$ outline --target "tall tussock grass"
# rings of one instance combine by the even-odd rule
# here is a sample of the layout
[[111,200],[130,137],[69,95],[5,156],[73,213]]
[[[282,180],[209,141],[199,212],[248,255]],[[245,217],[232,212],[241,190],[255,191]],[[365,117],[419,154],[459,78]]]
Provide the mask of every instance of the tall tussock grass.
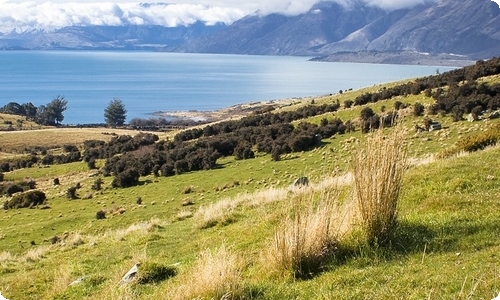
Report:
[[402,126],[397,126],[390,131],[386,136],[382,129],[374,132],[372,136],[368,137],[365,145],[360,147],[354,152],[352,161],[353,167],[355,187],[355,192],[359,215],[363,229],[367,239],[370,244],[382,244],[387,242],[393,229],[397,224],[397,217],[398,201],[400,194],[403,180],[403,176],[408,164],[407,155],[404,140],[405,135]]
[[291,275],[295,278],[305,278],[312,277],[323,269],[328,261],[334,256],[343,227],[344,217],[343,210],[337,200],[340,193],[336,190],[331,189],[320,193],[311,192],[307,194],[300,194],[290,200],[293,204],[287,207],[284,218],[276,230],[272,243],[265,258],[268,265],[273,273]]
[[177,288],[172,290],[166,299],[234,299],[240,299],[242,296],[242,287],[241,260],[231,249],[224,245],[214,250],[208,249],[200,253],[194,266],[181,275],[179,279],[184,283]]

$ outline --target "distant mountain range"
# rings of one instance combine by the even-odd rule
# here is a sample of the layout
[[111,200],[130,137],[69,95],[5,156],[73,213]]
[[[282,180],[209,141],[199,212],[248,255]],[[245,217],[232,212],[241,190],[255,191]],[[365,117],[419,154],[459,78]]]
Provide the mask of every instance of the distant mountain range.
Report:
[[62,28],[54,31],[39,30],[17,33],[0,34],[0,48],[7,49],[145,49],[178,52],[217,53],[276,55],[326,56],[335,53],[384,53],[413,52],[435,54],[451,54],[461,59],[484,59],[500,55],[500,7],[490,0],[442,0],[437,2],[419,5],[415,7],[389,11],[373,6],[368,6],[357,1],[347,7],[334,2],[321,2],[313,7],[308,12],[295,16],[288,16],[277,14],[262,16],[258,14],[248,15],[228,26],[223,24],[208,26],[200,22],[187,27],[139,26],[135,25],[119,26],[75,26]]

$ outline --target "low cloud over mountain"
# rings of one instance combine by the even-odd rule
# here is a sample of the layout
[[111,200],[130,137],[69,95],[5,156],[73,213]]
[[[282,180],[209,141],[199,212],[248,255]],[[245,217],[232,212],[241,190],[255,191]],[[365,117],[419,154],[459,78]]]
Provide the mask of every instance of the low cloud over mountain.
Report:
[[0,49],[149,49],[184,52],[319,56],[342,52],[387,52],[408,51],[430,53],[451,53],[475,59],[498,56],[500,52],[500,6],[489,0],[275,0],[176,0],[175,4],[156,3],[152,4],[123,1],[109,2],[90,2],[79,0],[67,3],[62,0],[22,2],[18,0],[0,1]]
[[[229,0],[180,0],[170,4],[161,3],[151,4],[144,4],[128,1],[100,2],[93,0],[74,0],[70,2],[59,0],[47,1],[43,0],[27,1],[9,0],[11,1],[0,0],[0,32],[7,33],[14,31],[21,32],[32,30],[45,30],[50,31],[69,26],[113,26],[136,25],[158,25],[168,27],[185,26],[200,22],[210,25],[218,23],[230,24],[246,15],[256,13],[263,16],[273,13],[277,13],[289,16],[295,16],[306,12],[314,5],[323,1],[319,0],[261,0],[251,1]],[[362,2],[368,6],[374,6],[390,10],[431,2],[436,0],[328,0],[348,6]]]

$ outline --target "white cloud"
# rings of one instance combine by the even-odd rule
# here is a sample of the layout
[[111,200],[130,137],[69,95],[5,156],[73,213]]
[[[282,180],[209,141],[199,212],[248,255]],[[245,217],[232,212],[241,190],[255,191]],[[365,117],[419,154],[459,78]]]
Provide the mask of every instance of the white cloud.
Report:
[[[113,2],[98,2],[98,0],[72,0],[68,2],[61,0],[0,0],[0,32],[21,31],[36,29],[42,29],[51,30],[72,25],[122,25],[126,24],[171,26],[188,25],[200,20],[210,25],[219,22],[229,24],[246,15],[257,11],[263,15],[271,13],[282,13],[288,15],[296,15],[307,11],[315,4],[321,1],[335,1],[344,5],[348,5],[354,2],[364,1],[367,5],[379,6],[385,9],[394,9],[434,0],[249,0],[245,1],[237,0],[170,0],[170,4],[139,5],[141,0],[117,0]],[[158,0],[154,0],[150,3],[156,3]]]
[[41,3],[31,2],[16,3],[11,1],[4,1],[0,6],[0,32],[23,31],[42,28],[50,30],[73,25],[122,25],[126,24],[175,26],[192,24],[199,20],[210,25],[220,22],[229,24],[244,16],[247,13],[237,8],[210,6],[199,4],[177,4],[144,6],[137,3],[86,2],[75,2],[69,3],[45,2]]

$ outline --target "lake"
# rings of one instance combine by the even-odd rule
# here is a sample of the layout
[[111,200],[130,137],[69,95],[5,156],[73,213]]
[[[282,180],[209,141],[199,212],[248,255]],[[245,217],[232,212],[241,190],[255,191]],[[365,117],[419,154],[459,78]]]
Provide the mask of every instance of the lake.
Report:
[[[315,96],[333,93],[350,88],[354,89],[392,81],[435,74],[438,67],[428,66],[389,65],[351,63],[310,62],[308,57],[289,57],[149,52],[115,51],[0,51],[0,107],[12,101],[20,104],[30,102],[37,106],[47,104],[56,96],[63,95],[68,101],[68,108],[64,113],[64,124],[104,123],[104,110],[114,97],[122,99],[128,111],[127,122],[134,118],[149,118],[151,113],[158,111],[199,110],[213,110],[237,104],[258,101]],[[439,67],[439,71],[447,71],[453,68]]]

